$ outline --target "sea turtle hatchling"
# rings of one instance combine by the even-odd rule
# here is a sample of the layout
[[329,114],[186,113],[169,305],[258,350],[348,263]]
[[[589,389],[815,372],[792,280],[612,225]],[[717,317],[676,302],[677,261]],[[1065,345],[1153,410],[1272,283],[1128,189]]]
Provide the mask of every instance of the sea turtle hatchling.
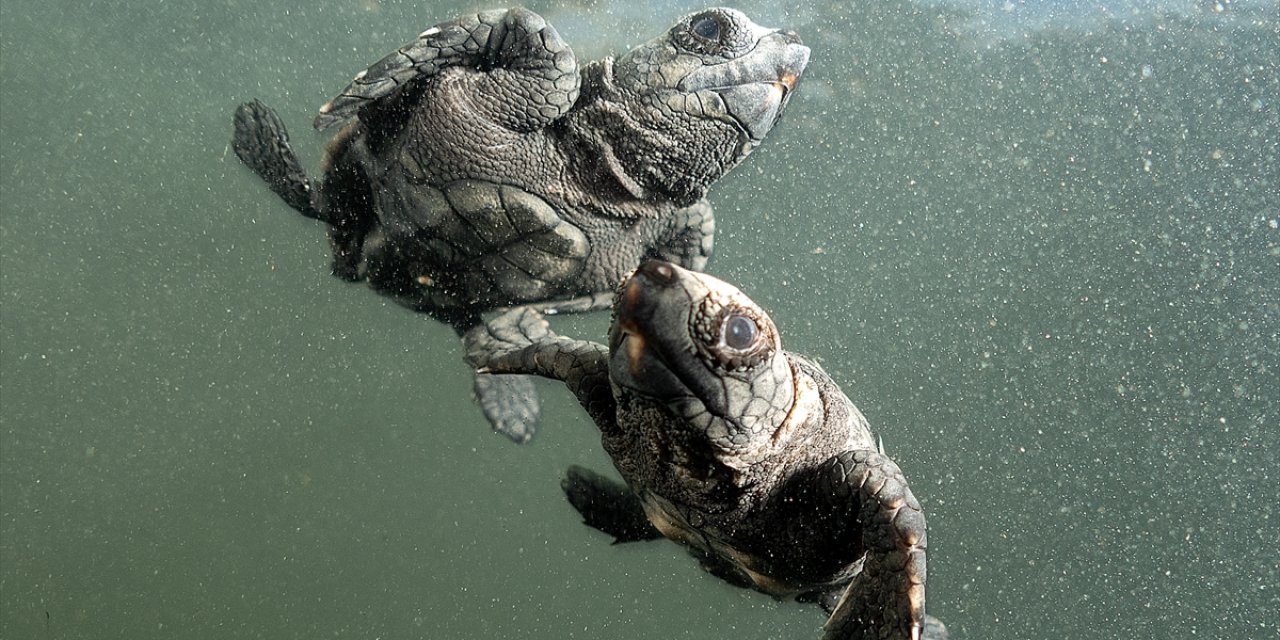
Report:
[[[436,25],[359,74],[314,120],[317,130],[343,124],[326,149],[323,182],[309,181],[289,143],[284,124],[275,112],[256,100],[240,106],[234,115],[234,152],[293,208],[328,225],[336,276],[359,281],[409,307],[447,323],[461,333],[482,322],[482,312],[533,303],[560,312],[607,308],[612,288],[645,258],[657,257],[700,270],[711,252],[714,223],[705,190],[752,151],[778,121],[808,61],[809,51],[792,32],[761,27],[737,10],[713,7],[684,17],[664,34],[621,55],[581,65],[553,27],[532,11],[518,8],[480,12]],[[477,377],[475,391],[493,427],[519,442],[531,437],[539,408],[528,379]]]
[[599,427],[604,447],[626,484],[579,467],[571,468],[562,487],[587,524],[625,542],[665,537],[684,544],[707,571],[731,583],[782,598],[821,603],[829,613],[824,639],[946,639],[945,626],[925,614],[926,518],[898,466],[884,454],[863,415],[814,361],[783,350],[775,324],[754,302],[728,283],[665,262],[647,261],[618,290],[608,345],[556,336],[535,309],[514,310],[470,331],[465,338],[471,359],[491,373],[533,374],[564,381]]

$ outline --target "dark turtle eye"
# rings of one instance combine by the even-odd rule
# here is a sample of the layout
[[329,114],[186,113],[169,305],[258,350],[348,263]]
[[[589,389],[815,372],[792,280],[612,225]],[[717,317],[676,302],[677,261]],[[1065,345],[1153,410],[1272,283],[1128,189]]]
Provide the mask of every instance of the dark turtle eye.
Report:
[[780,347],[773,324],[765,313],[748,300],[734,300],[736,296],[713,293],[704,297],[690,317],[689,336],[700,356],[707,366],[718,372],[737,374],[750,371],[761,365],[772,361]]
[[711,16],[704,15],[694,19],[691,25],[691,31],[699,37],[711,42],[719,42],[721,35],[721,27],[720,22]]
[[732,315],[725,321],[723,329],[723,337],[725,345],[736,350],[746,350],[753,345],[759,332],[757,325],[752,319],[742,315]]

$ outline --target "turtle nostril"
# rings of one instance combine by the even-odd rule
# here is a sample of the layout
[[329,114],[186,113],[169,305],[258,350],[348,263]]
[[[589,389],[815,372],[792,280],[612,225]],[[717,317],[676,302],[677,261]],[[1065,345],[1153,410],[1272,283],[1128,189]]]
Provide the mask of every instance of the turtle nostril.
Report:
[[676,269],[671,263],[655,260],[651,260],[644,263],[640,268],[641,272],[659,284],[668,284],[672,282],[676,279]]

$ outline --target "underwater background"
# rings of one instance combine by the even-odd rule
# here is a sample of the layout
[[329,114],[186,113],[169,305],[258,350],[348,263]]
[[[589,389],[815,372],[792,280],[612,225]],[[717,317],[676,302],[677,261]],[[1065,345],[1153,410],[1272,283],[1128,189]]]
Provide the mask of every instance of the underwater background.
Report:
[[[323,228],[290,210],[229,152],[232,109],[255,96],[279,111],[314,176],[326,137],[308,129],[316,109],[360,70],[437,22],[492,4],[377,0],[89,2],[6,0],[0,15],[0,639],[92,638],[818,638],[821,612],[725,585],[669,541],[618,546],[582,524],[557,487],[568,464],[611,470],[592,425],[560,385],[543,383],[543,429],[523,447],[494,434],[469,399],[471,381],[453,331],[330,275]],[[924,505],[930,528],[928,606],[958,640],[1072,638],[1260,638],[1280,635],[1280,425],[1280,2],[1138,0],[813,2],[786,8],[756,0],[736,4],[761,24],[795,29],[814,53],[798,92],[769,140],[709,193],[720,227],[710,272],[734,283],[773,313],[787,348],[817,358],[866,414]],[[698,4],[589,1],[528,3],[552,22],[585,61],[653,38]],[[602,340],[607,313],[560,323],[561,332]]]

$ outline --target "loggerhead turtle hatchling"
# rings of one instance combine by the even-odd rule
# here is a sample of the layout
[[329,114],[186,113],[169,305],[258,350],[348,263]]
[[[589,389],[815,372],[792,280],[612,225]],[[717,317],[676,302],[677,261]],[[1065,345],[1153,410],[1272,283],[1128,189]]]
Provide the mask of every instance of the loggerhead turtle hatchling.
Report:
[[512,310],[465,335],[470,358],[489,373],[533,374],[564,381],[600,429],[602,442],[625,484],[580,467],[571,467],[562,487],[587,524],[625,542],[666,537],[685,545],[707,571],[731,583],[785,599],[820,603],[829,612],[824,639],[942,640],[948,636],[941,622],[925,615],[926,517],[897,465],[884,454],[863,415],[815,361],[782,350],[779,332],[768,315],[740,291],[725,282],[662,261],[646,261],[618,291],[608,345],[556,336],[535,309]]
[[[714,223],[704,192],[762,141],[782,113],[810,56],[795,33],[758,26],[738,10],[714,7],[684,17],[662,35],[623,54],[581,65],[553,27],[534,12],[518,8],[479,12],[436,25],[361,73],[314,118],[317,130],[343,125],[327,146],[321,182],[308,180],[277,114],[257,100],[241,105],[234,114],[234,152],[293,208],[328,225],[335,274],[350,281],[361,281],[404,305],[449,324],[460,334],[482,322],[483,312],[534,303],[550,313],[607,308],[612,288],[644,259],[656,256],[700,271],[711,252]],[[494,428],[520,443],[531,438],[539,409],[530,381],[521,377],[490,378],[476,378],[476,396]]]

